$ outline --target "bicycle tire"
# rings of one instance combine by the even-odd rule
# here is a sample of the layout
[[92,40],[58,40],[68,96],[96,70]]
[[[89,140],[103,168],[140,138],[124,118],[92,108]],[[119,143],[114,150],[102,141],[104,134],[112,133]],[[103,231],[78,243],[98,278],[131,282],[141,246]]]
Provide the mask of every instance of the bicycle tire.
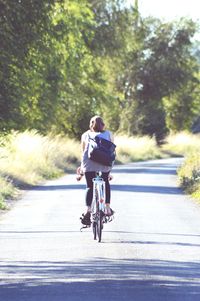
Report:
[[97,237],[97,225],[96,221],[93,221],[92,226],[94,239],[95,241]]
[[103,223],[103,212],[101,211],[98,212],[97,225],[97,230],[98,242],[101,242],[102,235]]

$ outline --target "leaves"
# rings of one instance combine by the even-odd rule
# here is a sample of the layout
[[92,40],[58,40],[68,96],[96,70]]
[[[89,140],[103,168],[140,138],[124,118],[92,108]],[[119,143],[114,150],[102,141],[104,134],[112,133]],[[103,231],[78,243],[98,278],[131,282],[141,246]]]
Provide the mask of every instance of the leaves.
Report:
[[0,64],[0,131],[13,129],[22,130],[33,127],[43,133],[51,131],[67,134],[73,137],[80,137],[81,133],[87,129],[90,117],[95,114],[101,114],[111,130],[133,134],[142,134],[155,135],[159,140],[170,129],[176,130],[189,128],[199,113],[199,57],[198,44],[193,49],[192,38],[197,29],[195,23],[190,20],[180,20],[176,22],[164,23],[157,19],[149,18],[142,19],[137,7],[126,8],[124,0],[117,0],[59,0],[41,1],[37,0],[23,1],[0,0],[0,37],[1,41]]

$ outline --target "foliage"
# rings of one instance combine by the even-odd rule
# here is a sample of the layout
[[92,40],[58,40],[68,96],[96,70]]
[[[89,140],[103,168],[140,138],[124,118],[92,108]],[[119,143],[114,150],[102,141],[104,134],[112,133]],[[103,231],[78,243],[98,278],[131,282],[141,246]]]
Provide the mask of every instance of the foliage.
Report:
[[[198,151],[194,152],[188,154],[184,163],[180,169],[178,173],[179,179],[180,179],[180,183],[186,191],[186,192],[190,193],[193,197],[199,201],[200,201],[200,152],[198,148]],[[200,143],[200,138],[199,140],[199,145]]]
[[80,138],[82,132],[87,129],[90,117],[95,114],[101,114],[112,131],[130,135],[147,135],[156,137],[158,142],[170,130],[176,131],[189,129],[200,113],[199,82],[199,44],[192,39],[197,29],[197,24],[190,20],[185,19],[164,23],[157,19],[149,18],[142,18],[138,10],[138,0],[133,7],[127,7],[124,0],[57,0],[41,1],[37,0],[23,1],[0,0],[0,37],[1,41],[0,64],[0,131],[35,129],[44,134],[50,132],[66,134],[71,137]]
[[18,194],[18,190],[12,185],[8,179],[1,177],[0,178],[0,210],[4,210],[7,209],[7,204],[5,203],[5,199],[11,199],[15,198]]
[[[74,170],[80,162],[81,156],[81,152],[80,143],[70,138],[64,136],[51,134],[46,136],[39,134],[36,130],[20,132],[13,132],[7,135],[4,135],[0,140],[0,209],[6,208],[4,201],[6,199],[10,199],[18,195],[18,191],[15,187],[24,187],[24,185],[34,185],[46,179],[50,179],[59,175],[65,171]],[[157,158],[161,155],[154,139],[147,137],[136,137],[118,136],[114,139],[117,146],[117,158],[118,162],[122,163],[139,160],[143,160]]]
[[23,92],[25,88],[26,80],[24,72],[23,72],[27,65],[26,58],[31,48],[38,44],[41,45],[40,40],[43,36],[45,31],[48,27],[49,15],[52,5],[54,1],[41,1],[37,0],[23,1],[12,1],[10,0],[6,1],[0,0],[0,38],[1,42],[0,61],[0,76],[1,80],[0,89],[0,117],[1,123],[0,128],[1,130],[13,128],[18,124],[19,129],[24,121],[21,112],[21,106],[23,102]]
[[[190,97],[190,106],[195,99],[195,95],[190,93],[192,88],[197,87],[198,81],[194,73],[198,66],[196,61],[189,51],[191,43],[190,39],[195,31],[194,22],[181,20],[180,23],[168,23],[164,24],[157,20],[148,19],[137,29],[138,33],[136,35],[140,39],[139,49],[133,49],[126,63],[128,65],[132,64],[132,70],[127,74],[126,81],[126,98],[126,105],[125,115],[126,123],[131,124],[131,131],[143,134],[156,135],[158,141],[167,132],[166,123],[166,116],[172,113],[176,114],[171,107],[171,102],[167,107],[166,102],[162,103],[162,99],[176,93],[179,93],[179,97],[175,103],[179,106],[179,100],[184,103],[181,97],[183,94],[183,88],[188,90],[188,97]],[[179,119],[177,115],[175,121],[172,117],[170,127]],[[179,125],[179,130],[182,129],[183,123]],[[184,114],[188,111],[185,107]],[[180,111],[176,112],[178,116]],[[128,124],[125,124],[126,129]]]
[[181,184],[184,188],[188,189],[188,192],[192,192],[196,190],[195,189],[200,183],[200,153],[198,152],[194,152],[188,154],[186,159],[183,165],[180,169],[178,173],[180,180]]
[[178,171],[178,173],[180,184],[184,189],[198,200],[200,200],[200,143],[200,135],[193,135],[186,132],[182,132],[174,135],[170,135],[167,140],[165,145],[164,145],[163,149],[179,155],[184,155],[185,158],[181,166]]
[[166,113],[166,122],[167,126],[170,130],[174,132],[178,132],[184,130],[192,129],[194,122],[200,114],[200,93],[199,76],[194,77],[190,80],[184,85],[182,85],[181,89],[164,98],[163,97],[163,101]]

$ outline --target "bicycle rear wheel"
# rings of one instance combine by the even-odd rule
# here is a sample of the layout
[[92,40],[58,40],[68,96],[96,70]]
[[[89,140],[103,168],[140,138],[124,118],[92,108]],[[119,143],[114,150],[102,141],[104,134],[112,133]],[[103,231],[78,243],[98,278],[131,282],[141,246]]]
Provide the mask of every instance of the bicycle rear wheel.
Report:
[[103,215],[104,215],[102,211],[99,211],[98,214],[97,221],[96,226],[97,224],[97,232],[98,238],[98,242],[101,242],[102,235],[103,223]]

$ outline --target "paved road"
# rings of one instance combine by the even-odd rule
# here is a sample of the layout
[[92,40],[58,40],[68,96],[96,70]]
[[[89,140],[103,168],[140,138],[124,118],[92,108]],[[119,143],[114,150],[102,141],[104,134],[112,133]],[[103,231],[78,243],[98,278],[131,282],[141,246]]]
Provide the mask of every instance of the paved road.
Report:
[[0,217],[0,301],[98,301],[103,300],[108,301],[155,301],[179,301],[200,300],[200,207],[182,194],[181,190],[177,187],[176,168],[180,163],[180,159],[167,159],[162,160],[131,164],[116,167],[113,173],[114,177],[112,184],[112,207],[116,212],[114,221],[105,226],[101,243],[94,241],[90,229],[83,232],[79,232],[80,224],[79,217],[84,210],[84,181],[76,183],[74,175],[68,175],[58,180],[52,181],[31,191],[26,192],[23,199],[16,204],[12,210]]

